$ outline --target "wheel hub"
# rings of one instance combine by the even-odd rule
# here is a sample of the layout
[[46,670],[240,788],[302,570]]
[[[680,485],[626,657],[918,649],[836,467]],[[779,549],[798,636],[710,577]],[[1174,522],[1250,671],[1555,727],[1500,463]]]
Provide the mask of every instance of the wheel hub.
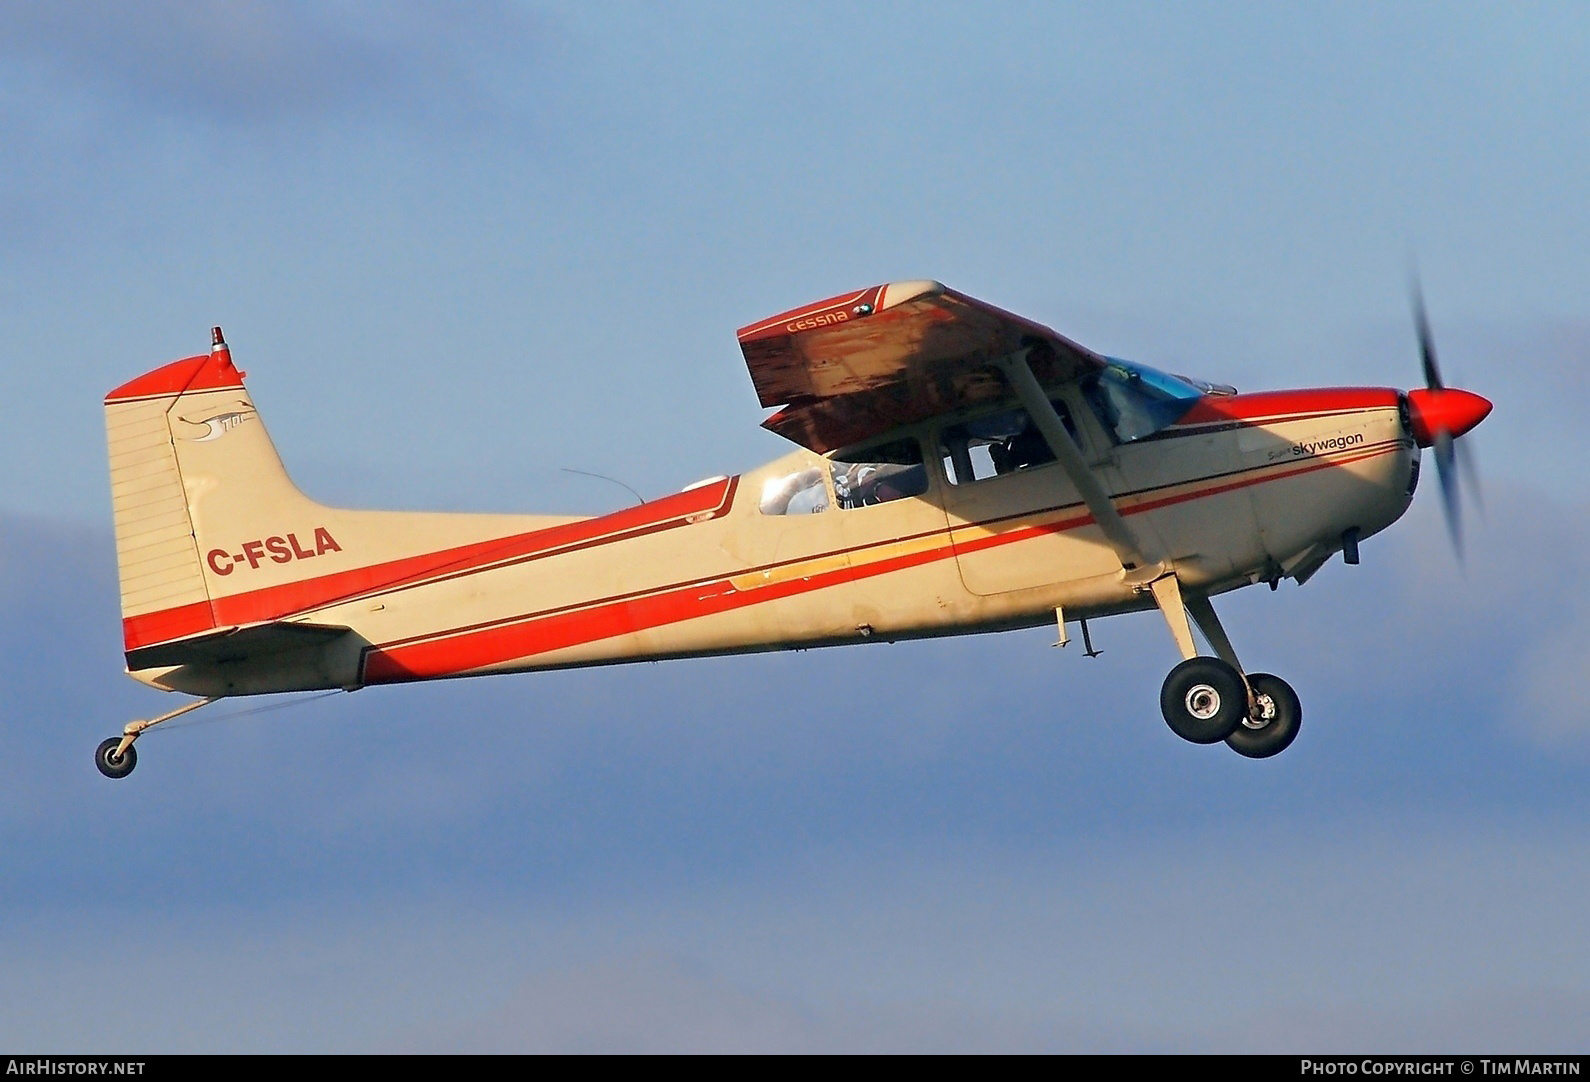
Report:
[[1185,697],[1185,707],[1189,715],[1199,720],[1208,720],[1218,714],[1221,706],[1221,698],[1219,693],[1212,685],[1200,684],[1190,688]]
[[1275,719],[1277,710],[1274,700],[1270,695],[1261,693],[1254,696],[1254,708],[1248,715],[1242,719],[1242,725],[1251,730],[1256,730],[1265,728]]

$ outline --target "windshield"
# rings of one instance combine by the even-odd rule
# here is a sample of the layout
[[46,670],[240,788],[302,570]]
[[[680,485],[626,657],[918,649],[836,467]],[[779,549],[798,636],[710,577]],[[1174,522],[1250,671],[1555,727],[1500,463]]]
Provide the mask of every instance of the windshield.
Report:
[[1157,432],[1180,419],[1205,392],[1191,382],[1147,366],[1115,358],[1107,358],[1108,364],[1102,371],[1086,376],[1081,383],[1085,397],[1105,428],[1121,443],[1142,439]]

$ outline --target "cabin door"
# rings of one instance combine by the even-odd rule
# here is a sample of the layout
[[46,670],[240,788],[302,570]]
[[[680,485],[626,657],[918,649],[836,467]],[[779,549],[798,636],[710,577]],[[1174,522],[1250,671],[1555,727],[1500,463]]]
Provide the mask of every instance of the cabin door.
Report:
[[[973,594],[988,596],[1118,572],[1120,564],[1061,466],[1024,410],[1017,409],[939,429],[935,454],[943,481],[944,501],[955,558],[963,584]],[[1075,425],[1078,405],[1068,391],[1055,394],[1054,405],[1085,456],[1091,459],[1092,433]],[[1108,489],[1114,479],[1101,475]]]

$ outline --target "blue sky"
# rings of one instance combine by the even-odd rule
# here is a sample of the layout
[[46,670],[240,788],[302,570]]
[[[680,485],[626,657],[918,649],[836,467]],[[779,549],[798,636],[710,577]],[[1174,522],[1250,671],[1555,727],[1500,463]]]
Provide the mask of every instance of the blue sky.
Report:
[[[1590,608],[1576,554],[1590,539],[1579,401],[1587,388],[1590,142],[1573,106],[1589,94],[1590,18],[1573,5],[809,5],[149,4],[0,6],[0,454],[0,687],[0,1047],[61,1050],[731,1048],[1582,1050],[1590,1033],[1590,933],[1586,933]],[[859,285],[931,275],[1103,350],[1252,388],[1418,380],[1406,282],[1417,259],[1447,375],[1498,403],[1476,440],[1487,493],[1464,569],[1451,558],[1431,491],[1351,569],[1225,600],[1224,619],[1248,665],[1284,674],[1304,697],[1306,729],[1285,757],[1260,764],[1174,740],[1153,706],[1174,649],[1150,615],[1101,623],[1097,661],[1050,649],[1045,632],[366,691],[149,735],[137,775],[111,785],[88,762],[97,740],[167,704],[121,676],[99,399],[143,369],[202,350],[220,322],[293,474],[317,498],[368,506],[598,512],[628,498],[565,467],[612,474],[651,496],[774,457],[732,330],[766,314]]]

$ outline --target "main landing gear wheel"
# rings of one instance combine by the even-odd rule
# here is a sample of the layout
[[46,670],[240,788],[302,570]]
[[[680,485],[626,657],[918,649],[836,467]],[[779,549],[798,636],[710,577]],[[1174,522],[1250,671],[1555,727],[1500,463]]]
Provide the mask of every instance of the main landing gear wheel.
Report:
[[1273,675],[1260,673],[1250,675],[1248,679],[1254,694],[1254,712],[1237,726],[1225,739],[1228,746],[1243,756],[1256,759],[1274,756],[1285,750],[1295,740],[1300,728],[1302,711],[1299,700],[1292,688],[1283,680]]
[[1169,673],[1162,688],[1161,699],[1162,714],[1172,731],[1188,741],[1199,744],[1217,743],[1230,737],[1248,714],[1247,688],[1241,675],[1235,668],[1218,658],[1198,656],[1183,661]]
[[131,745],[120,755],[115,755],[122,738],[114,737],[105,740],[98,746],[95,756],[95,763],[99,771],[108,778],[117,779],[125,777],[133,771],[137,761],[136,750]]

